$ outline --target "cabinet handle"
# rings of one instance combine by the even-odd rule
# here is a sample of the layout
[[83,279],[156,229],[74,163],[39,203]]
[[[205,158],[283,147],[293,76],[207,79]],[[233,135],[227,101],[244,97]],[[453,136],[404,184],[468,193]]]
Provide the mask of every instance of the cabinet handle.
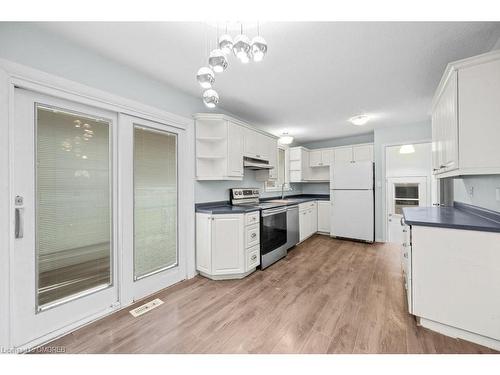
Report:
[[440,168],[433,168],[434,173],[435,171],[439,171]]
[[257,158],[262,157],[260,155],[256,155]]
[[440,169],[445,168],[446,168],[446,165],[440,165]]
[[255,232],[250,235],[252,236],[250,237],[255,238],[257,234]]
[[408,258],[408,253],[405,253],[402,255],[406,258]]
[[254,253],[254,255],[252,255],[251,260],[254,261],[255,261],[257,257]]

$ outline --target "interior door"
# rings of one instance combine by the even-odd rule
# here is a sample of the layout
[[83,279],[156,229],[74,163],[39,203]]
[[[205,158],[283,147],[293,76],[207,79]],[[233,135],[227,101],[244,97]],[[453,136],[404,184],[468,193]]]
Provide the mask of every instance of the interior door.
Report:
[[403,207],[410,207],[429,206],[428,196],[429,184],[427,177],[397,177],[393,178],[389,178],[387,182],[387,241],[402,244],[404,241],[404,235],[403,228],[401,221],[403,217],[402,211]]
[[122,238],[123,259],[122,288],[122,299],[128,302],[137,300],[182,280],[186,278],[186,262],[185,249],[180,246],[185,223],[180,221],[179,203],[184,193],[179,187],[179,175],[183,172],[178,169],[182,155],[179,150],[185,149],[184,130],[164,124],[126,115],[120,115],[121,177],[121,190],[120,203],[123,211],[122,220],[123,233]]
[[76,103],[16,88],[14,97],[13,160],[13,192],[15,224],[14,247],[12,258],[13,343],[16,347],[27,346],[89,317],[102,314],[118,301],[117,290],[116,224],[113,219],[116,206],[113,191],[116,170],[113,143],[116,114]]

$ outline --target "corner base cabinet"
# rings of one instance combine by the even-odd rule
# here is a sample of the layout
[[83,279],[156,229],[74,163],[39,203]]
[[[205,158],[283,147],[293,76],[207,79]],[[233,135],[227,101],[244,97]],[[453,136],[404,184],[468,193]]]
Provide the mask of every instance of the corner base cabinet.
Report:
[[243,278],[253,272],[260,263],[260,244],[259,221],[259,211],[245,214],[220,214],[196,213],[196,259],[197,269],[201,275],[215,280]]

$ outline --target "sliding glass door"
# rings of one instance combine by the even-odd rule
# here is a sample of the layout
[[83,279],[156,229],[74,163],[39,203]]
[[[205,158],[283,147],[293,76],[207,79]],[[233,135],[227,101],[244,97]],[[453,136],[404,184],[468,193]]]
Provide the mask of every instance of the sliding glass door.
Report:
[[177,134],[134,125],[134,257],[134,280],[138,280],[178,265],[177,222]]
[[13,335],[16,345],[25,344],[79,320],[106,310],[118,301],[115,275],[116,265],[115,234],[113,216],[113,174],[114,170],[113,131],[117,116],[113,113],[20,89],[15,89],[15,121],[13,150],[13,187],[15,194],[15,243],[12,293],[14,305],[14,324]]
[[123,221],[123,230],[124,236],[123,247],[125,254],[123,278],[123,299],[131,301],[141,298],[181,280],[186,277],[185,256],[180,250],[179,221],[179,184],[179,140],[183,135],[181,130],[168,125],[126,115],[120,115],[121,130],[120,136],[122,146],[121,165],[133,165],[133,170],[123,171],[121,178],[123,188],[121,198],[124,212]]

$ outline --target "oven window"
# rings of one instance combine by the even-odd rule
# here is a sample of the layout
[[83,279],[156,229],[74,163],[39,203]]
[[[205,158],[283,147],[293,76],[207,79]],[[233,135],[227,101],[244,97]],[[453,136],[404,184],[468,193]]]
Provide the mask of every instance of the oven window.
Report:
[[286,212],[287,211],[280,213],[268,216],[261,217],[261,255],[265,254],[285,244],[287,239]]

